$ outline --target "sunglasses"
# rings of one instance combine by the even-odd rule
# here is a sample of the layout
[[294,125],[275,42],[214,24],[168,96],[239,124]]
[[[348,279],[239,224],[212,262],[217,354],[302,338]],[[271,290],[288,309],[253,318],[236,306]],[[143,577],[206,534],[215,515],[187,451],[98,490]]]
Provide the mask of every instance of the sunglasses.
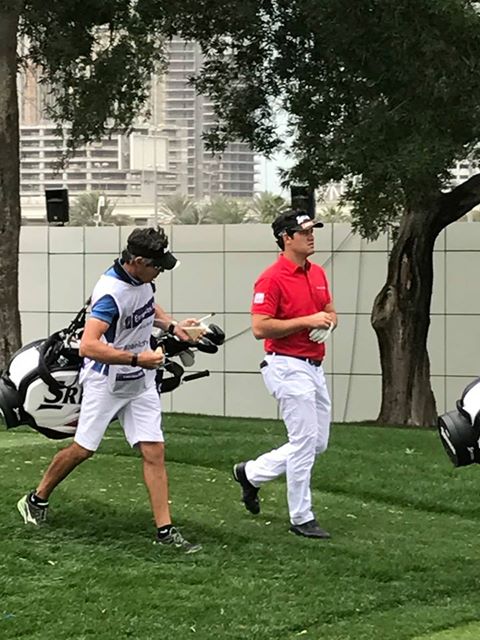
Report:
[[143,262],[145,266],[150,267],[154,269],[158,272],[162,272],[164,271],[164,267],[155,262],[154,260],[150,259],[142,258]]

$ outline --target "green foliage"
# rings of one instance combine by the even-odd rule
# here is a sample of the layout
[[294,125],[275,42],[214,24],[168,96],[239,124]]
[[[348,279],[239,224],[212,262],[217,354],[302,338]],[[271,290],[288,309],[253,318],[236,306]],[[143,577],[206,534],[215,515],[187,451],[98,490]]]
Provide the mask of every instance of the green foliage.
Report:
[[22,16],[20,34],[28,45],[24,57],[43,69],[43,81],[49,88],[50,95],[48,115],[60,123],[67,122],[72,124],[69,143],[74,147],[98,138],[109,128],[127,130],[144,105],[149,94],[149,82],[152,71],[165,65],[165,37],[169,32],[168,19],[159,3],[155,21],[142,12],[142,3],[119,0],[105,3],[101,0],[75,0],[67,2],[56,0],[46,3],[41,0],[26,0]]
[[[260,221],[257,217],[259,209],[257,209],[258,197],[251,201],[247,199],[239,199],[222,196],[217,196],[209,200],[199,202],[190,197],[179,195],[166,199],[160,206],[161,212],[170,217],[173,224],[239,224],[247,222],[256,222]],[[278,204],[284,201],[280,198],[275,200],[278,196],[273,196],[274,201]],[[271,204],[271,199],[265,199]]]
[[273,194],[269,192],[263,192],[255,196],[250,207],[250,213],[252,220],[262,223],[270,223],[281,213],[289,208],[289,204],[285,199],[278,195]]
[[208,218],[211,223],[218,224],[239,224],[245,222],[248,211],[248,201],[222,196],[215,196],[207,206],[206,204]]
[[176,195],[168,198],[160,205],[160,209],[164,215],[169,216],[173,224],[197,224],[208,223],[208,212],[198,203],[194,199],[187,196],[180,195]]
[[216,149],[239,136],[267,154],[281,143],[271,122],[280,108],[287,114],[291,137],[291,147],[296,163],[288,175],[291,180],[299,179],[317,185],[344,179],[349,183],[347,198],[353,202],[353,226],[365,236],[373,238],[407,208],[420,207],[448,184],[450,168],[456,160],[474,154],[480,139],[480,16],[475,3],[457,0],[372,0],[353,4],[346,0],[274,0],[256,3],[255,16],[250,25],[232,19],[225,34],[203,44],[208,59],[197,86],[215,97],[222,120],[211,133],[210,142]]
[[[21,33],[29,39],[25,56],[44,69],[44,80],[51,92],[50,112],[57,122],[72,122],[71,146],[98,138],[109,127],[127,131],[135,117],[145,107],[151,72],[165,65],[165,44],[173,34],[200,41],[206,61],[196,85],[215,100],[220,123],[210,131],[209,142],[216,149],[239,137],[268,154],[286,142],[278,133],[276,117],[280,110],[287,116],[290,132],[285,139],[296,162],[287,176],[316,185],[345,179],[349,186],[346,196],[353,204],[351,224],[365,236],[373,238],[408,208],[420,206],[448,184],[449,169],[457,159],[475,155],[480,136],[480,16],[473,2],[454,0],[370,0],[352,5],[346,0],[268,0],[163,2],[159,0],[70,1],[26,0],[22,16]],[[191,214],[197,224],[203,214]]]
[[331,447],[316,464],[311,482],[318,520],[333,533],[331,542],[304,540],[289,534],[284,481],[270,483],[261,489],[262,513],[256,518],[247,513],[240,501],[240,489],[231,476],[231,464],[284,442],[284,426],[277,421],[217,418],[209,416],[165,415],[172,517],[187,537],[203,543],[204,551],[189,558],[152,545],[154,531],[138,453],[128,447],[119,428],[111,426],[97,454],[68,477],[51,498],[50,522],[44,529],[24,526],[14,505],[22,493],[35,485],[54,452],[61,446],[30,430],[0,431],[0,490],[4,500],[0,517],[2,606],[0,616],[1,639],[64,640],[94,638],[101,640],[151,639],[157,637],[204,640],[297,640],[409,640],[450,629],[449,639],[460,638],[470,622],[477,621],[480,604],[476,542],[479,524],[478,467],[453,471],[434,431],[341,426],[333,427]]
[[[104,196],[104,205],[99,208],[98,205],[101,193],[94,191],[81,193],[75,200],[70,210],[69,221],[69,226],[107,226],[129,224],[130,222],[129,218],[125,216],[118,216],[112,215],[116,205]],[[99,210],[99,217],[97,221],[97,213]]]
[[351,213],[349,209],[344,205],[340,204],[332,204],[328,205],[324,204],[319,206],[317,206],[316,215],[318,217],[325,223],[342,223],[351,222]]
[[177,35],[207,43],[217,39],[218,34],[226,34],[232,20],[248,29],[256,15],[255,3],[250,0],[242,6],[223,0],[216,0],[214,8],[208,0],[134,0],[68,0],[50,0],[47,4],[42,0],[26,0],[22,11],[19,35],[22,39],[22,62],[31,62],[42,69],[43,81],[49,90],[48,115],[60,124],[71,123],[69,143],[71,147],[98,139],[108,130],[128,131],[135,117],[143,111],[149,95],[151,74],[166,68],[166,44],[172,36]]

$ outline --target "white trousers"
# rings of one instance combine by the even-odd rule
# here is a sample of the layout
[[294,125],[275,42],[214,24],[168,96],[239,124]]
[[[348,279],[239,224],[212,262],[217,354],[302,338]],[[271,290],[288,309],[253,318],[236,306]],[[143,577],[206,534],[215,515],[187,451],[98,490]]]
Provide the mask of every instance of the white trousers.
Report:
[[331,405],[323,368],[295,358],[277,355],[265,355],[266,365],[261,370],[267,390],[278,400],[281,415],[287,430],[288,442],[282,446],[247,462],[245,469],[248,480],[257,487],[286,473],[287,497],[291,524],[302,524],[313,519],[310,484],[311,473],[316,457],[327,449],[330,429]]
[[74,440],[81,446],[91,451],[96,451],[111,421],[116,417],[122,426],[128,442],[132,448],[140,442],[163,442],[164,438],[161,426],[161,405],[160,398],[155,385],[151,386],[139,395],[131,398],[119,397],[110,391],[107,382],[107,376],[91,371],[83,383],[83,396],[78,424]]

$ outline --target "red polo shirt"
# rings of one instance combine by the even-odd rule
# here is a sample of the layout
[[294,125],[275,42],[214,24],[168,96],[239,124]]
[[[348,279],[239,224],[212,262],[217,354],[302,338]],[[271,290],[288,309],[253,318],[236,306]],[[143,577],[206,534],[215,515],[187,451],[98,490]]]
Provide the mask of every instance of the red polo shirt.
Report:
[[[255,283],[251,313],[264,315],[277,319],[290,319],[313,314],[324,310],[325,306],[331,302],[331,296],[327,279],[324,269],[320,266],[307,260],[304,269],[286,258],[281,254],[276,262],[265,270],[259,277]],[[323,359],[325,352],[325,345],[311,341],[308,336],[310,330],[303,330],[283,338],[275,339],[268,339],[264,341],[265,351],[276,352],[287,355],[308,357],[314,359]]]

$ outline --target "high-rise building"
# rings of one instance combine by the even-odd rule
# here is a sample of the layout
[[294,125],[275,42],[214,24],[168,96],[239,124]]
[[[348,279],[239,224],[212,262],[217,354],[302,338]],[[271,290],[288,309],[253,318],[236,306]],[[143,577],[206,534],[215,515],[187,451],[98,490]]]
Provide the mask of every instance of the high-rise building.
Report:
[[59,166],[61,152],[65,151],[68,128],[59,133],[53,123],[46,118],[45,109],[49,99],[48,86],[39,82],[38,72],[31,68],[19,76],[21,195],[24,202],[42,197],[46,188],[68,187],[71,194],[87,191],[102,191],[113,197],[153,202],[175,194],[181,194],[199,199],[219,195],[238,197],[249,197],[253,195],[256,172],[255,156],[245,143],[232,143],[221,156],[214,157],[206,149],[202,135],[215,121],[212,103],[196,92],[188,80],[201,69],[202,55],[198,44],[175,39],[170,43],[170,61],[166,74],[152,78],[150,117],[146,120],[139,117],[132,134],[128,136],[112,132],[97,142],[79,148],[64,168]]
[[[170,147],[173,154],[182,146],[186,156],[186,194],[198,198],[214,195],[224,195],[242,197],[249,197],[253,195],[256,170],[255,155],[245,143],[238,142],[230,144],[222,155],[214,157],[205,147],[202,135],[208,131],[216,121],[212,102],[204,96],[198,94],[189,80],[200,71],[203,62],[200,46],[194,42],[187,42],[175,37],[170,45],[170,59],[168,71],[163,78],[163,91],[158,100],[163,109],[163,124],[172,128],[179,128],[182,132],[176,145]],[[180,171],[184,170],[184,163],[179,163]]]
[[465,160],[456,163],[452,171],[453,178],[452,181],[452,187],[455,187],[464,182],[472,176],[478,173],[478,162],[471,160]]
[[38,71],[30,68],[19,76],[20,150],[20,192],[24,202],[43,195],[45,189],[67,186],[72,194],[92,190],[104,191],[115,196],[132,195],[139,186],[129,173],[128,160],[125,156],[126,141],[124,136],[114,133],[91,145],[80,147],[65,167],[60,167],[60,160],[66,149],[66,138],[68,134],[68,126],[61,132],[46,116],[45,108],[49,99],[48,86],[39,82]]

